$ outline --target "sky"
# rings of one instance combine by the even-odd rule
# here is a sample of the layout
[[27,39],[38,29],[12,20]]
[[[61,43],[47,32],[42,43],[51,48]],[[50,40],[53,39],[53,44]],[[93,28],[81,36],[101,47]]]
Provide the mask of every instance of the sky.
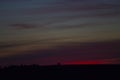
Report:
[[50,65],[56,64],[59,62],[62,64],[117,64],[115,63],[120,64],[120,0],[0,0],[0,65],[16,65],[23,64],[27,65],[29,64]]

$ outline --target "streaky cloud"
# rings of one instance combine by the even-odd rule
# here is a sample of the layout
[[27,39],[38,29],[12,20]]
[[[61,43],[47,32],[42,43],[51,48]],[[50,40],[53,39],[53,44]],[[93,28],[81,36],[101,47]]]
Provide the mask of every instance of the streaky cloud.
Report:
[[101,10],[107,9],[106,10],[110,9],[114,11],[114,9],[119,9],[120,7],[120,5],[105,4],[99,4],[97,5],[67,5],[69,6],[64,5],[56,6],[56,5],[48,7],[39,8],[35,8],[26,10],[24,10],[25,13],[30,14],[45,14],[50,13],[48,14],[53,13],[66,12],[71,12],[75,11],[73,12],[87,11]]
[[[120,48],[120,40],[114,40],[116,41],[95,42],[79,43],[75,42],[77,43],[67,43],[63,45],[59,45],[51,49],[40,50],[40,49],[31,50],[20,53],[22,54],[6,57],[4,57],[0,58],[0,63],[5,64],[11,62],[11,64],[16,62],[18,64],[23,62],[26,61],[32,64],[32,60],[34,62],[36,62],[37,59],[37,64],[50,64],[48,63],[50,62],[56,62],[57,64],[57,61],[63,62],[70,61],[83,61],[83,62],[87,61],[98,60],[97,62],[99,62],[99,60],[101,60],[105,62],[106,63],[111,62],[116,63],[116,62],[118,63],[120,59],[119,57],[120,57],[119,53],[120,51],[119,46]],[[47,63],[46,60],[50,61]],[[46,63],[43,63],[44,62]]]
[[30,29],[38,27],[37,26],[33,24],[27,24],[21,23],[23,24],[19,23],[17,24],[12,24],[8,25],[16,29]]

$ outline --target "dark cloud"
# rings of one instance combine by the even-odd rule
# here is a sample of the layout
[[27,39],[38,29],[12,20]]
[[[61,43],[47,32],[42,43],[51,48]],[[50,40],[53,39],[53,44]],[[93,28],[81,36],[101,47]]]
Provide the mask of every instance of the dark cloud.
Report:
[[[49,26],[56,24],[58,25],[54,27],[53,26],[54,30],[55,28],[60,29],[64,30],[62,29],[67,29],[74,28],[72,29],[79,28],[90,27],[103,26],[107,25],[110,24],[108,25],[115,24],[116,24],[116,22],[112,22],[110,21],[103,23],[105,22],[98,22],[84,23],[72,24],[64,25],[64,20],[63,22],[54,23],[54,22],[50,24],[50,22],[48,26],[51,25]],[[63,25],[59,25],[59,23],[60,23]],[[49,27],[51,28],[53,27]],[[69,20],[68,19],[68,21],[69,21]]]
[[27,29],[36,28],[37,26],[33,24],[21,24],[17,23],[19,24],[12,24],[8,26],[10,26],[17,29]]
[[[93,11],[98,10],[103,10],[103,12],[107,12],[107,10],[115,11],[116,9],[116,11],[120,11],[119,9],[120,7],[120,5],[116,4],[98,3],[100,4],[96,3],[98,4],[94,4],[92,3],[88,4],[85,2],[90,0],[63,0],[61,1],[59,0],[57,1],[58,3],[51,4],[51,3],[46,6],[42,7],[38,5],[38,7],[22,8],[21,9],[8,11],[9,10],[4,11],[0,11],[3,13],[0,13],[0,15],[5,15],[3,16],[8,15],[39,15],[48,14],[48,15],[52,13],[60,13],[71,12],[78,13],[76,12],[87,11]],[[80,2],[84,2],[85,5],[84,5]],[[98,1],[96,0],[91,0],[94,1]],[[104,10],[105,8],[106,10],[106,11]],[[100,11],[101,14],[102,11]],[[92,15],[87,15],[90,16]],[[56,2],[55,0],[54,2]],[[64,3],[61,3],[62,2]],[[59,3],[61,4],[58,4]]]
[[0,0],[0,2],[16,2],[27,1],[32,1],[30,0]]
[[19,43],[8,43],[0,44],[0,50],[8,48],[15,48],[16,47],[29,45],[34,44],[38,44],[38,43],[50,40],[51,39],[40,39],[42,40],[31,41]]
[[35,14],[39,13],[37,14],[42,13],[49,13],[62,12],[67,12],[78,11],[76,12],[81,11],[85,11],[90,10],[88,11],[92,10],[105,9],[117,9],[115,8],[119,9],[120,7],[119,5],[112,5],[108,4],[110,5],[106,4],[101,4],[97,5],[77,5],[73,6],[75,5],[67,5],[69,6],[64,5],[58,6],[54,7],[56,6],[43,8],[38,8],[27,10],[26,9],[26,13],[27,11],[33,13],[37,13]]
[[30,44],[28,43],[19,43],[21,44],[17,43],[12,43],[14,44],[10,43],[8,44],[0,45],[0,50],[10,48],[14,48],[20,46],[24,46]]
[[95,42],[81,43],[76,43],[78,42],[74,43],[67,44],[60,46],[56,46],[56,47],[52,49],[42,50],[31,50],[23,52],[24,54],[12,56],[7,57],[3,58],[0,59],[0,63],[5,64],[9,63],[10,61],[11,63],[11,64],[15,62],[18,64],[20,63],[24,63],[24,61],[28,61],[26,62],[29,63],[34,64],[30,61],[32,61],[36,62],[37,59],[37,64],[41,64],[41,63],[45,64],[49,64],[50,61],[52,64],[52,61],[58,63],[55,61],[61,61],[62,59],[63,63],[65,61],[72,61],[76,60],[81,61],[86,61],[97,60],[102,59],[100,60],[115,58],[113,59],[117,58],[116,59],[120,58],[120,40],[116,40],[116,41],[99,42]]

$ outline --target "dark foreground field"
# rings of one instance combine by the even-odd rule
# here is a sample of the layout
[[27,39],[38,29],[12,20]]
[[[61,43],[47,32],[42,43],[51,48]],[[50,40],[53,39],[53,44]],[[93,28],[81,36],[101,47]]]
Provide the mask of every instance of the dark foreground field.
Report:
[[108,79],[106,80],[113,78],[111,79],[117,80],[115,79],[120,80],[120,65],[60,65],[50,66],[46,66],[32,65],[26,66],[20,65],[22,66],[11,66],[3,68],[0,69],[0,80],[14,80],[12,79],[19,80],[32,80],[30,79],[35,80],[80,80],[91,79],[89,80],[96,79],[96,80],[99,79],[103,80]]

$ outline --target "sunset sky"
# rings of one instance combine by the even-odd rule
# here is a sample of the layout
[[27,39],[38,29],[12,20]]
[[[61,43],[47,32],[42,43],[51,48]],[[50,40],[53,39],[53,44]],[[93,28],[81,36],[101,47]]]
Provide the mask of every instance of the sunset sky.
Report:
[[0,0],[0,65],[27,64],[31,64],[50,65],[57,64],[59,61],[63,64],[100,64],[120,64],[120,0]]

